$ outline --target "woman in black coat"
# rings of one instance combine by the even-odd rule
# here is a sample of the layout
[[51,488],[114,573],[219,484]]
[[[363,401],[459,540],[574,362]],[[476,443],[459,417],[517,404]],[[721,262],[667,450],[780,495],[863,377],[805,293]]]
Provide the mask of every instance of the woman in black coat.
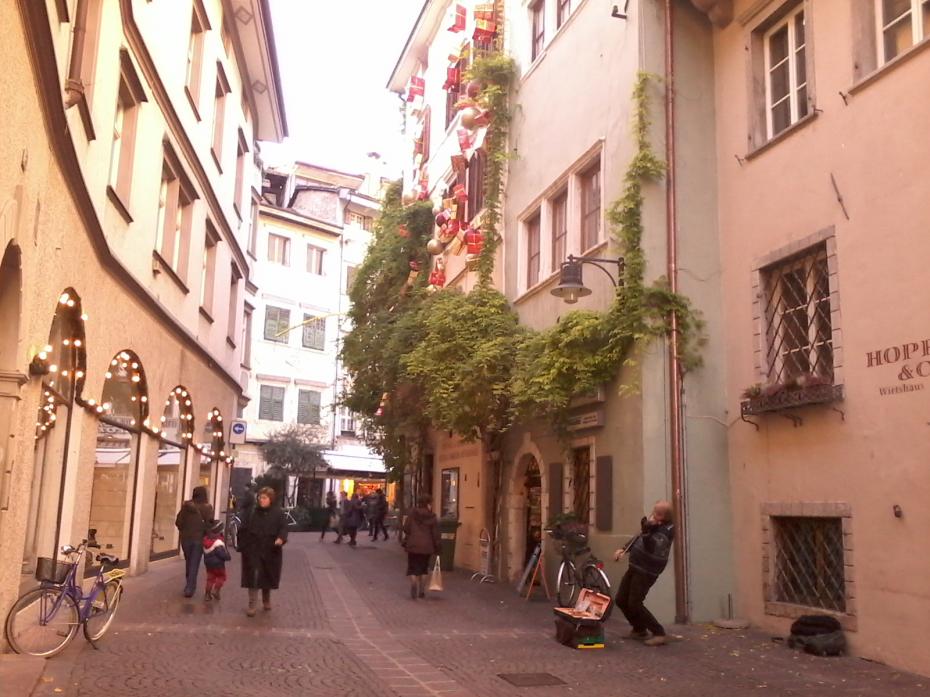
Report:
[[256,613],[257,599],[259,588],[262,593],[263,611],[271,611],[270,591],[279,587],[283,558],[282,546],[286,543],[288,533],[286,515],[275,503],[276,492],[268,486],[259,490],[255,505],[248,514],[239,533],[239,542],[242,555],[242,587],[248,589],[248,604],[247,615],[252,618]]

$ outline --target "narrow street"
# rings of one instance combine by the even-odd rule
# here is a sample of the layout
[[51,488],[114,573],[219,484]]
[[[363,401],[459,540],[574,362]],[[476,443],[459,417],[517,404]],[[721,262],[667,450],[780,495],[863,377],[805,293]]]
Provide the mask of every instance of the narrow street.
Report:
[[[200,596],[187,602],[181,596],[181,563],[177,559],[156,563],[147,575],[129,580],[118,619],[98,650],[78,639],[63,655],[48,662],[34,695],[191,697],[195,695],[354,697],[481,697],[596,695],[606,697],[719,696],[723,684],[728,697],[765,694],[793,697],[833,695],[908,697],[930,693],[926,680],[855,658],[820,659],[796,653],[772,642],[769,636],[752,632],[732,634],[704,626],[672,628],[684,639],[654,650],[622,638],[628,629],[621,618],[610,619],[605,650],[575,651],[554,642],[551,610],[545,601],[523,602],[509,586],[473,584],[466,573],[445,573],[446,592],[417,603],[407,599],[403,556],[395,540],[373,544],[364,535],[356,549],[320,541],[315,533],[293,534],[285,553],[284,580],[271,612],[249,620],[244,613],[244,591],[238,588],[238,554],[229,568],[230,581],[220,602],[205,603]],[[539,687],[514,687],[499,676],[514,673],[547,673],[565,684]]]

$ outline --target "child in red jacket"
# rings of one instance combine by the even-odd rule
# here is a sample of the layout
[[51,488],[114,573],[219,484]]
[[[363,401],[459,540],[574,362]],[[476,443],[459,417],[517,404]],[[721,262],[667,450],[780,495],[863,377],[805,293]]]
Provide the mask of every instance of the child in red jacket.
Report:
[[226,547],[223,535],[223,522],[214,519],[211,523],[203,540],[204,556],[204,562],[207,572],[205,595],[204,601],[220,600],[220,590],[226,581],[227,575],[225,566],[227,562],[231,560],[231,555]]

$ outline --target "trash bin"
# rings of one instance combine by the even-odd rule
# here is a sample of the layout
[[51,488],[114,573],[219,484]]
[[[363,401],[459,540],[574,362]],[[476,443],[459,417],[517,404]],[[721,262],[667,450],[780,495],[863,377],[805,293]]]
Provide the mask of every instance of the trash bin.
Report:
[[455,519],[440,519],[438,526],[441,538],[441,547],[440,560],[443,571],[449,571],[453,570],[454,565],[457,530],[461,523]]

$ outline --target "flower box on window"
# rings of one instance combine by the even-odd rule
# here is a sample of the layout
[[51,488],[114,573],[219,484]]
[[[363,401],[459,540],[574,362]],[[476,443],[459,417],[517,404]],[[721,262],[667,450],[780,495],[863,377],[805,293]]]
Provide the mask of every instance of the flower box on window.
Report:
[[745,416],[776,412],[805,406],[830,403],[843,400],[843,385],[826,384],[816,379],[805,380],[799,379],[788,385],[779,384],[763,386],[753,386],[744,392],[744,399],[741,403],[741,413]]

